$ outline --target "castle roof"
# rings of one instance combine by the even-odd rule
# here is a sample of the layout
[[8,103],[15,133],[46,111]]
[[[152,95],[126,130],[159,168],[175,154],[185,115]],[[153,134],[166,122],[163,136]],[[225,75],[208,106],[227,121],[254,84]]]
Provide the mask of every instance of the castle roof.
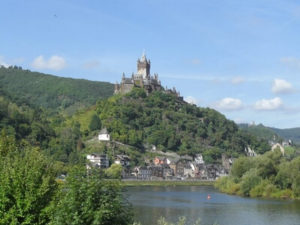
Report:
[[102,129],[99,133],[99,135],[104,134],[108,134],[108,132],[106,128],[106,127]]

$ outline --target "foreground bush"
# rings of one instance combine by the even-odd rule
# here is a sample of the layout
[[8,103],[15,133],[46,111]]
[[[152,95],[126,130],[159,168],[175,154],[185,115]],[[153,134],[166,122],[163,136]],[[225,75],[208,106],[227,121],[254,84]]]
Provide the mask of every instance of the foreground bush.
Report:
[[36,149],[31,149],[27,148],[22,151],[17,151],[9,152],[4,156],[0,157],[0,224],[6,225],[9,224],[45,224],[49,223],[51,211],[49,206],[54,197],[57,192],[58,188],[57,184],[55,180],[56,175],[51,162]]
[[132,211],[130,206],[125,200],[121,192],[122,188],[117,180],[106,180],[99,170],[87,172],[85,167],[74,167],[68,175],[66,181],[59,185],[56,179],[57,175],[54,162],[42,154],[41,150],[22,144],[17,144],[14,139],[2,135],[0,138],[0,225],[44,225],[48,224],[55,225],[109,225],[113,224],[120,225],[132,224]]
[[52,225],[109,225],[113,224],[120,225],[132,224],[132,218],[131,207],[124,199],[122,195],[120,183],[116,181],[108,180],[103,179],[103,175],[99,174],[99,170],[91,171],[90,170],[88,175],[85,169],[75,168],[68,176],[65,184],[59,198],[53,218]]

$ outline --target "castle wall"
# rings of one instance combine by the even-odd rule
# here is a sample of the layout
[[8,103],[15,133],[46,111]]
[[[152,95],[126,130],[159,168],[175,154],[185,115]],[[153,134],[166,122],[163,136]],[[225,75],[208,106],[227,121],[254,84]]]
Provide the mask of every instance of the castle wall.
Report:
[[133,89],[134,85],[135,84],[121,84],[121,91],[120,89],[121,93],[125,94],[128,93]]

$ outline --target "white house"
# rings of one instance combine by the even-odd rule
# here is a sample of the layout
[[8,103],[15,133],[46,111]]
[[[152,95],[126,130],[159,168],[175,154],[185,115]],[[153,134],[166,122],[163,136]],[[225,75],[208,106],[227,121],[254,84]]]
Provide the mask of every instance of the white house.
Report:
[[110,141],[110,136],[106,128],[104,128],[99,132],[98,139],[100,141]]
[[87,155],[87,160],[89,161],[87,165],[87,169],[90,169],[91,167],[104,168],[108,168],[109,166],[109,160],[107,155],[106,154],[102,154],[92,153]]
[[250,147],[249,145],[246,149],[245,147],[245,151],[247,155],[247,156],[252,157],[258,156],[257,155],[257,154],[254,150],[253,151]]
[[204,162],[202,154],[197,154],[195,158],[196,165],[197,164],[204,164]]

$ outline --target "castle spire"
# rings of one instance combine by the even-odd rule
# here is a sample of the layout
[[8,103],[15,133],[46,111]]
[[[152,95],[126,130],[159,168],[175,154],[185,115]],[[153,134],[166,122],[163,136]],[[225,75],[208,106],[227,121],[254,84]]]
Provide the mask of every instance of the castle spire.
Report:
[[145,49],[144,49],[142,54],[141,61],[142,62],[146,62],[147,59],[146,58]]

